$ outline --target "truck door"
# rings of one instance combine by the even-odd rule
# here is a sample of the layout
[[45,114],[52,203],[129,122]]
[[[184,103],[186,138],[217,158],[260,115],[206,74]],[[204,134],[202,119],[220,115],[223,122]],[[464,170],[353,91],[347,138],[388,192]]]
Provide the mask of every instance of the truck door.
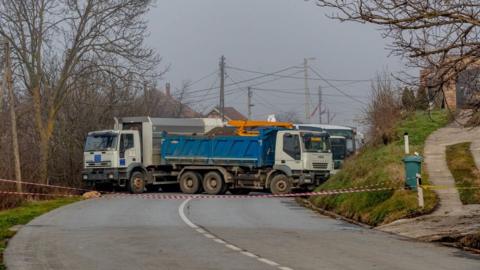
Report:
[[119,151],[119,166],[122,167],[128,167],[130,164],[140,162],[139,151],[137,151],[137,149],[135,141],[135,137],[133,133],[122,133],[121,135]]
[[283,146],[281,147],[281,151],[277,152],[276,159],[276,164],[289,166],[293,170],[302,170],[301,153],[300,139],[298,134],[284,133],[281,138]]

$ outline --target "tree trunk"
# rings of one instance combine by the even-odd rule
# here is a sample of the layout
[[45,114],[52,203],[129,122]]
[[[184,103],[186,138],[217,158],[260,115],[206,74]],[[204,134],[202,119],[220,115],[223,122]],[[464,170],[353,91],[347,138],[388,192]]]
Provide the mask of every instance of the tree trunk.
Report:
[[22,182],[20,156],[19,152],[18,139],[17,125],[15,109],[15,100],[13,86],[13,82],[11,66],[10,59],[10,50],[9,43],[6,41],[4,54],[5,62],[4,75],[7,89],[9,96],[10,115],[11,125],[12,147],[14,157],[15,169],[15,175],[17,183],[16,188],[17,192],[22,192]]

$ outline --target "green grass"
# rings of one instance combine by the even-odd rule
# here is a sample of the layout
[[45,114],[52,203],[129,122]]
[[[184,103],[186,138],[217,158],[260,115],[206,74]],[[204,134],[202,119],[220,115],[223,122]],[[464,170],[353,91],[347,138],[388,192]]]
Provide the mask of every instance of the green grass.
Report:
[[[397,124],[395,141],[388,145],[382,145],[373,147],[367,146],[357,155],[347,160],[342,170],[319,187],[319,189],[336,189],[357,186],[377,184],[383,182],[391,182],[396,185],[403,186],[404,180],[404,166],[402,160],[404,156],[403,134],[408,131],[410,139],[410,151],[422,153],[425,141],[429,134],[448,123],[447,113],[443,111],[434,111],[430,117],[423,112],[417,112],[408,116]],[[362,222],[375,226],[403,218],[416,216],[432,211],[437,202],[436,194],[428,189],[425,193],[425,208],[421,209],[417,205],[417,197],[416,192],[398,189],[394,191],[384,191],[346,194],[331,196],[311,197],[311,202],[316,206]],[[424,183],[428,183],[428,175],[423,172],[422,178]]]
[[[470,150],[471,142],[466,142],[447,146],[446,151],[446,157],[448,166],[455,180],[456,186],[461,187],[465,187],[480,186],[480,173],[476,166],[474,159]],[[463,204],[480,204],[480,189],[459,189],[460,198]]]
[[27,223],[34,218],[52,210],[59,207],[79,200],[79,198],[63,198],[59,199],[44,201],[35,201],[24,203],[22,206],[8,210],[0,211],[0,270],[6,269],[3,263],[3,253],[6,247],[6,243],[8,239],[12,237],[15,233],[9,230],[12,226],[17,225],[22,225]]

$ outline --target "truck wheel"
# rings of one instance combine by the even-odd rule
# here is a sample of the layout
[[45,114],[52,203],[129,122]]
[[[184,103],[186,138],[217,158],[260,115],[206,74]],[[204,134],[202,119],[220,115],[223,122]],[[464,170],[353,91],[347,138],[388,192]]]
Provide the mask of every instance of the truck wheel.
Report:
[[274,176],[270,183],[270,191],[274,194],[284,194],[291,193],[292,189],[292,183],[290,178],[285,175],[281,174],[277,174],[279,175]]
[[211,171],[204,176],[203,181],[203,187],[205,192],[212,195],[224,194],[227,190],[227,186],[222,177],[219,173],[215,171]]
[[200,178],[198,174],[194,172],[186,172],[181,175],[179,182],[179,185],[182,192],[188,194],[193,194],[198,193],[201,187],[200,184]]
[[130,178],[129,185],[130,194],[131,193],[136,194],[143,193],[143,192],[145,188],[145,177],[143,173],[141,172],[135,171],[137,172],[133,172]]

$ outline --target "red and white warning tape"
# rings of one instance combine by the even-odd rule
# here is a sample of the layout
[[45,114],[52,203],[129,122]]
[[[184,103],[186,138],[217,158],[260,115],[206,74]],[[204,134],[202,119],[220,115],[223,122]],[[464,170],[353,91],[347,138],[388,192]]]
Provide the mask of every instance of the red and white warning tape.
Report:
[[[69,190],[86,192],[95,191],[95,190],[79,188],[70,187],[55,185],[45,184],[30,182],[20,181],[20,184],[25,185],[36,186],[45,187],[62,189]],[[19,182],[15,180],[1,179],[0,178],[0,182],[11,183],[19,183]],[[100,191],[98,192],[105,193],[113,193],[115,192],[110,192]]]
[[[247,195],[200,195],[178,194],[147,193],[145,194],[134,194],[110,192],[100,191],[99,192],[108,194],[107,198],[119,198],[134,197],[158,199],[184,199],[188,198],[201,199],[211,199],[218,198],[223,199],[227,198],[231,199],[248,198],[269,198],[294,197],[315,196],[345,194],[349,193],[368,192],[392,190],[399,189],[398,183],[388,182],[381,182],[375,184],[358,186],[354,186],[349,188],[325,190],[321,190],[316,192],[290,193],[288,194],[269,194]],[[0,194],[26,196],[38,196],[61,197],[73,197],[79,195],[65,194],[29,192],[0,191]],[[21,185],[27,185],[61,189],[85,192],[96,191],[94,190],[62,186],[21,181]],[[11,183],[18,183],[16,180],[0,179],[0,182]]]
[[0,194],[9,195],[29,196],[36,196],[55,197],[77,197],[80,195],[66,194],[57,194],[41,193],[23,192],[4,191],[0,191]]
[[385,187],[381,188],[371,188],[349,189],[327,190],[315,192],[294,193],[282,194],[269,194],[247,195],[200,195],[178,194],[147,193],[145,194],[124,194],[120,193],[103,196],[103,197],[108,199],[113,198],[132,198],[155,199],[165,199],[169,200],[184,199],[226,199],[265,198],[289,198],[294,197],[315,196],[319,196],[334,195],[352,193],[368,192],[387,191],[397,189],[392,187]]

